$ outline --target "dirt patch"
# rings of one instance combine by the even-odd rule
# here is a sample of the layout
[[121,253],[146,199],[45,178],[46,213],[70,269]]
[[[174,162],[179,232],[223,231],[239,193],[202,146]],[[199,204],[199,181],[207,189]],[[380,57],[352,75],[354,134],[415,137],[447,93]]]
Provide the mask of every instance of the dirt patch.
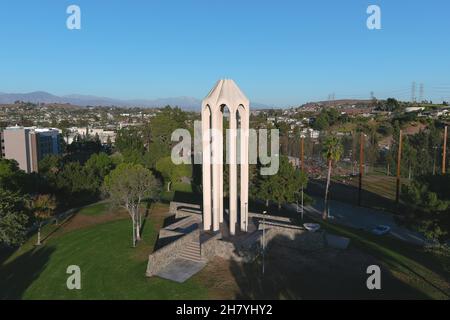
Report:
[[[108,222],[129,218],[129,213],[123,208],[111,208],[102,214],[94,215],[85,215],[81,213],[77,213],[60,224],[60,227],[57,232],[58,234],[81,229]],[[153,221],[156,228],[159,229],[167,215],[168,207],[161,204],[155,204],[149,207],[148,212],[146,208],[141,208],[141,213],[144,221],[149,218]]]
[[408,135],[413,135],[418,133],[423,130],[427,128],[427,125],[423,124],[419,122],[414,122],[410,124],[405,128],[404,128],[403,132]]
[[[159,231],[163,225],[165,220],[169,215],[169,208],[166,204],[155,203],[157,204],[152,204],[146,209],[142,209],[143,224],[142,228],[142,232],[143,240],[138,244],[136,249],[133,253],[132,258],[140,261],[144,261],[148,260],[148,256],[153,252],[155,243],[156,243],[158,237]],[[148,232],[148,224],[151,220],[153,227],[153,232]]]
[[222,258],[216,257],[210,261],[204,269],[192,278],[204,285],[208,290],[209,296],[207,297],[211,299],[226,300],[235,299],[240,292],[239,286],[231,270],[231,261]]
[[153,221],[155,227],[158,230],[163,226],[164,222],[164,220],[170,216],[169,211],[169,207],[166,205],[158,203],[152,205],[149,209],[149,213],[148,217]]

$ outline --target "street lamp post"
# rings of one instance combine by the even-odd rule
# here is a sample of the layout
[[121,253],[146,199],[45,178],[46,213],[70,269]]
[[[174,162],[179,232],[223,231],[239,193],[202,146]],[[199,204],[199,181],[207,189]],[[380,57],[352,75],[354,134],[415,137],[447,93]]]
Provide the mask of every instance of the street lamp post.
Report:
[[302,182],[301,197],[301,218],[303,222],[304,212],[304,195],[303,184]]
[[299,206],[299,200],[297,195],[296,199],[296,210],[297,214],[301,216],[301,220],[303,220],[304,214],[304,197],[303,186],[302,184],[301,192],[296,191],[295,193],[296,195],[301,194],[301,206]]
[[265,268],[265,245],[266,247],[265,240],[265,231],[266,227],[265,222],[265,218],[267,211],[263,211],[263,243],[262,248],[263,246],[263,255],[262,272],[264,276]]
[[248,230],[248,203],[246,202],[244,206],[245,210],[244,214],[245,218],[244,225],[245,223],[245,232],[249,231]]

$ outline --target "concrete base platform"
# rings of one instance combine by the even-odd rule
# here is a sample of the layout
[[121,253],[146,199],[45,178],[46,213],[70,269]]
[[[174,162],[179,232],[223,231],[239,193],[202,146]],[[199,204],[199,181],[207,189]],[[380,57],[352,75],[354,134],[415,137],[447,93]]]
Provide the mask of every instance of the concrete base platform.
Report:
[[198,262],[180,258],[178,258],[172,262],[167,266],[155,275],[165,279],[174,281],[180,283],[182,283],[200,271],[206,266],[206,262]]
[[338,236],[330,234],[326,234],[326,240],[329,247],[339,249],[347,249],[348,246],[350,242],[350,239],[345,237]]

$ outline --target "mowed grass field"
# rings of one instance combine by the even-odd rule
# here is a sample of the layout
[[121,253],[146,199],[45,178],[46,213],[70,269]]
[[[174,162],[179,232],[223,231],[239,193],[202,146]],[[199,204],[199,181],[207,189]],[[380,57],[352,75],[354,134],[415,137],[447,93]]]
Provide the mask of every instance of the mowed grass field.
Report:
[[[3,262],[0,267],[0,299],[202,299],[207,297],[207,290],[195,280],[189,280],[180,284],[155,277],[146,279],[145,274],[148,254],[152,251],[162,219],[161,214],[167,211],[167,206],[158,204],[151,208],[144,227],[143,238],[136,249],[131,247],[131,221],[124,212],[111,209],[107,203],[102,203],[83,209],[69,221],[63,222],[61,226],[50,225],[45,228],[43,234],[44,238],[49,235],[42,247],[35,247],[35,236]],[[81,269],[81,290],[68,290],[66,284],[69,275],[65,271],[69,265],[78,265]]]
[[[266,270],[265,276],[261,274],[261,259],[244,264],[218,258],[212,260],[201,272],[182,284],[155,277],[150,278],[144,277],[149,253],[153,250],[159,230],[167,216],[168,208],[166,204],[154,204],[148,208],[142,208],[145,219],[143,239],[136,248],[131,248],[131,222],[126,212],[113,208],[107,203],[103,202],[84,208],[72,217],[58,225],[48,225],[43,229],[44,246],[35,247],[36,235],[32,237],[16,252],[0,253],[0,299],[232,299],[236,298],[283,299],[390,299],[394,298],[433,299],[450,299],[450,255],[427,252],[423,249],[404,244],[395,239],[373,236],[362,231],[357,231],[318,220],[328,232],[351,238],[351,247],[346,250],[326,248],[318,251],[310,252],[288,248],[289,254],[283,254],[286,248],[268,245],[273,249],[267,251],[265,264]],[[366,267],[371,264],[380,265],[383,271],[382,282],[383,290],[379,292],[369,292],[366,287]],[[68,290],[66,284],[69,275],[66,271],[69,265],[78,265],[81,269],[81,290]]]
[[[366,207],[393,212],[395,213],[398,209],[398,208],[395,202],[396,192],[396,176],[389,176],[376,172],[372,172],[363,176],[362,185],[362,190],[361,205]],[[345,177],[333,177],[330,189],[330,197],[335,200],[345,202],[352,204],[358,204],[358,194],[359,178],[356,176],[351,178]],[[323,189],[326,182],[322,179],[320,182],[321,187],[320,192],[316,195],[323,196]],[[409,183],[408,179],[402,178],[400,183],[405,184]]]

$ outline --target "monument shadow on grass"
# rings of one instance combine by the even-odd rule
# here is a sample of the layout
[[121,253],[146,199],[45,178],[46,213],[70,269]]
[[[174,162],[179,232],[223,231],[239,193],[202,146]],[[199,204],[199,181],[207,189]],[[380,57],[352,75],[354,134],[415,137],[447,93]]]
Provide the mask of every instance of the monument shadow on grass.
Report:
[[[254,261],[250,263],[242,263],[230,260],[230,270],[239,288],[240,293],[235,297],[239,299],[429,299],[426,295],[396,278],[374,258],[361,252],[353,247],[343,251],[335,249],[327,248],[314,251],[300,250],[289,245],[300,239],[291,239],[285,236],[276,236],[267,244],[264,256],[264,275],[262,271],[262,254]],[[374,264],[381,265],[382,281],[382,290],[369,290],[365,284],[369,275],[366,272],[368,266]]]

